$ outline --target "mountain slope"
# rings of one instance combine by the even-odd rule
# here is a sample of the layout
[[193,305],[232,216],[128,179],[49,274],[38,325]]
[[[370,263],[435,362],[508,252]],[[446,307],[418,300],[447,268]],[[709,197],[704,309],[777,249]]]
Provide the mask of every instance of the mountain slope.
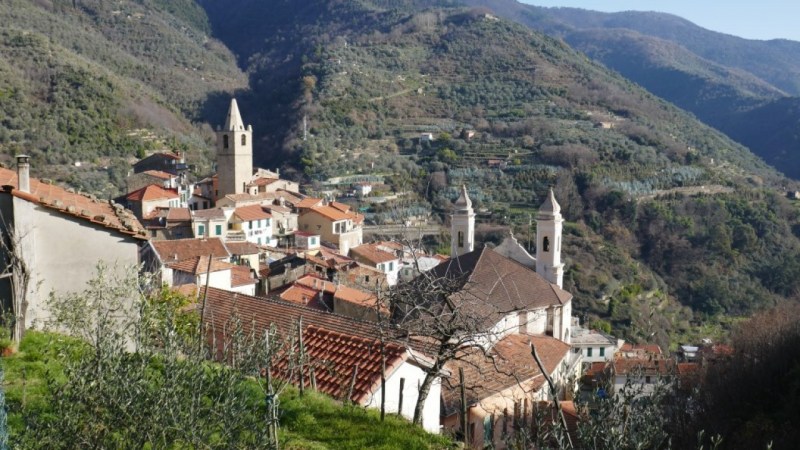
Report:
[[30,2],[13,0],[0,5],[0,19],[7,25],[0,33],[0,108],[5,118],[0,124],[0,147],[7,162],[14,153],[24,152],[31,155],[34,173],[38,176],[51,178],[109,197],[117,194],[133,157],[168,145],[187,151],[192,162],[203,163],[209,147],[206,134],[191,124],[190,120],[202,119],[201,107],[212,92],[229,90],[243,85],[245,80],[227,50],[209,37],[204,12],[192,2],[124,1],[113,3],[91,0]]
[[[607,13],[571,8],[544,8],[519,3],[515,0],[464,0],[467,4],[485,7],[501,15],[563,39],[571,45],[662,97],[695,114],[702,120],[738,140],[775,167],[795,178],[800,178],[800,154],[791,136],[800,131],[800,125],[791,121],[791,112],[782,110],[783,98],[800,93],[800,65],[797,58],[800,53],[800,43],[783,40],[761,41],[749,40],[705,30],[683,19],[668,14],[637,12]],[[778,114],[776,122],[789,125],[789,130],[775,134],[746,125],[769,120],[760,113],[767,110]]]

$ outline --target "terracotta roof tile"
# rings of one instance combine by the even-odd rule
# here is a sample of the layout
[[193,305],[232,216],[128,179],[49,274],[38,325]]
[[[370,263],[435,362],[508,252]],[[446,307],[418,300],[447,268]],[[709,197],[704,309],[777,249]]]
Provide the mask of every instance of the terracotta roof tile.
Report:
[[460,406],[458,374],[458,369],[462,367],[464,371],[468,406],[472,405],[512,387],[519,386],[530,392],[535,392],[545,383],[545,379],[532,356],[529,343],[533,343],[542,362],[549,374],[553,373],[570,351],[570,345],[551,337],[512,334],[499,341],[487,354],[482,349],[474,347],[465,349],[458,359],[450,362],[445,367],[451,374],[449,379],[444,379],[442,385],[443,415],[447,416],[456,412]]
[[[261,333],[275,323],[281,336],[288,336],[296,330],[298,320],[302,317],[304,344],[305,351],[315,363],[314,373],[317,381],[318,390],[335,397],[346,395],[355,365],[360,368],[351,400],[361,403],[365,402],[380,383],[380,331],[375,324],[306,307],[274,298],[255,297],[214,288],[208,288],[205,319],[209,330],[216,330],[218,336],[231,325],[234,318]],[[387,342],[386,347],[388,375],[407,357],[408,353],[401,345]],[[278,377],[286,361],[280,361],[274,369]],[[305,374],[306,384],[310,387],[310,374],[307,368]],[[222,345],[219,338],[218,345]]]
[[167,180],[178,177],[175,175],[167,172],[156,170],[148,170],[141,173],[157,178],[164,180]]
[[235,209],[234,214],[236,216],[243,221],[247,221],[267,219],[272,217],[270,213],[264,211],[260,205],[249,205],[251,206],[240,207]]
[[394,254],[382,250],[375,244],[363,244],[352,248],[350,248],[351,254],[355,259],[365,261],[375,266],[381,263],[398,260],[399,258]]
[[280,179],[270,178],[257,178],[249,183],[249,185],[254,186],[266,186],[277,182],[281,180]]
[[252,273],[249,267],[241,265],[236,265],[231,268],[231,287],[238,287],[255,284],[259,281],[252,277]]
[[301,200],[294,202],[294,206],[297,208],[311,208],[322,204],[322,199],[314,198],[305,198]]
[[286,301],[306,306],[316,298],[320,291],[300,284],[294,284],[280,294],[280,298]]
[[236,266],[230,263],[211,258],[210,271],[209,268],[209,260],[208,256],[198,256],[167,264],[167,267],[171,268],[171,269],[196,275],[204,274],[210,272],[217,272],[226,270],[230,270]]
[[205,219],[225,220],[225,214],[221,208],[210,208],[212,209],[197,210],[191,211],[192,217],[196,219],[207,220]]
[[129,201],[133,201],[137,202],[148,201],[163,199],[168,199],[179,198],[179,195],[176,189],[168,189],[152,184],[127,194],[126,199]]
[[225,245],[231,255],[249,255],[258,254],[259,252],[258,246],[250,242],[244,241],[246,242],[225,242],[224,246]]
[[212,255],[214,258],[225,259],[231,256],[220,238],[209,238],[207,239],[182,239],[174,240],[154,241],[150,242],[163,264],[176,262],[200,256]]
[[167,221],[191,221],[191,211],[187,208],[168,208],[166,216]]
[[350,211],[351,207],[349,205],[342,203],[334,201],[329,203],[329,207],[330,206],[341,211],[346,213]]
[[[353,402],[361,404],[366,403],[380,385],[381,371],[381,346],[379,340],[369,339],[310,325],[303,332],[304,350],[313,364],[317,390],[335,398],[345,398],[357,367],[353,392],[350,398]],[[408,355],[404,348],[395,344],[389,343],[383,348],[386,359],[386,372],[388,376],[405,361]],[[276,366],[279,373],[287,367],[284,359]],[[304,370],[306,380],[310,380],[310,369]]]
[[[34,178],[30,178],[30,193],[21,192],[17,188],[17,172],[9,169],[0,168],[0,186],[3,186],[3,190],[16,197],[85,221],[129,235],[140,239],[147,240],[144,227],[135,217],[132,212],[118,205],[114,206],[107,201],[100,200],[91,196],[78,193],[74,193],[56,185],[44,183]],[[12,187],[10,191],[6,186]]]

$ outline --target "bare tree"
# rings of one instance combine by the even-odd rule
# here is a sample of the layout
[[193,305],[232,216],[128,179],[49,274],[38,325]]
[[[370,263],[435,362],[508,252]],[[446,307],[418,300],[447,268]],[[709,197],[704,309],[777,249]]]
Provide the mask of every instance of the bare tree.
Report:
[[22,241],[27,233],[22,233],[3,220],[0,220],[4,232],[0,244],[0,251],[2,251],[3,268],[0,279],[4,278],[10,280],[11,294],[12,298],[11,305],[11,338],[18,345],[22,338],[25,328],[25,320],[28,303],[28,291],[31,278],[31,270],[24,257],[22,249]]
[[[392,311],[392,325],[404,333],[409,346],[419,350],[431,359],[432,364],[425,366],[426,375],[419,389],[419,394],[414,413],[413,422],[421,425],[423,407],[434,381],[442,375],[448,363],[464,356],[464,348],[477,346],[492,341],[494,332],[487,331],[487,318],[496,318],[501,316],[499,312],[470,289],[468,281],[469,274],[458,270],[452,270],[443,274],[436,271],[423,272],[411,282],[398,284],[388,295]],[[458,265],[459,260],[454,258],[450,264]]]

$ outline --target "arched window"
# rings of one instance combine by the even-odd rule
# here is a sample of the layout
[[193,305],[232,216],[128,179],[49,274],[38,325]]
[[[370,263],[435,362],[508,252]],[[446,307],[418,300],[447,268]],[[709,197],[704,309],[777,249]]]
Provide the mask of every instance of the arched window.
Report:
[[550,244],[549,239],[546,235],[543,239],[543,241],[542,248],[544,252],[549,252]]
[[242,134],[241,137],[241,145],[243,146],[247,145],[247,138],[246,134]]
[[223,135],[223,147],[224,149],[228,149],[229,147],[229,136],[227,135]]

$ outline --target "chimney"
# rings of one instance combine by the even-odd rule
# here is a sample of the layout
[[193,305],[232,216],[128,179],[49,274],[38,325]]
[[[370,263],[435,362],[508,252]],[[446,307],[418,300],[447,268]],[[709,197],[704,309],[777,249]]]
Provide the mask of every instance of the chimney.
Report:
[[18,186],[18,190],[26,193],[30,193],[30,173],[29,155],[17,155]]

